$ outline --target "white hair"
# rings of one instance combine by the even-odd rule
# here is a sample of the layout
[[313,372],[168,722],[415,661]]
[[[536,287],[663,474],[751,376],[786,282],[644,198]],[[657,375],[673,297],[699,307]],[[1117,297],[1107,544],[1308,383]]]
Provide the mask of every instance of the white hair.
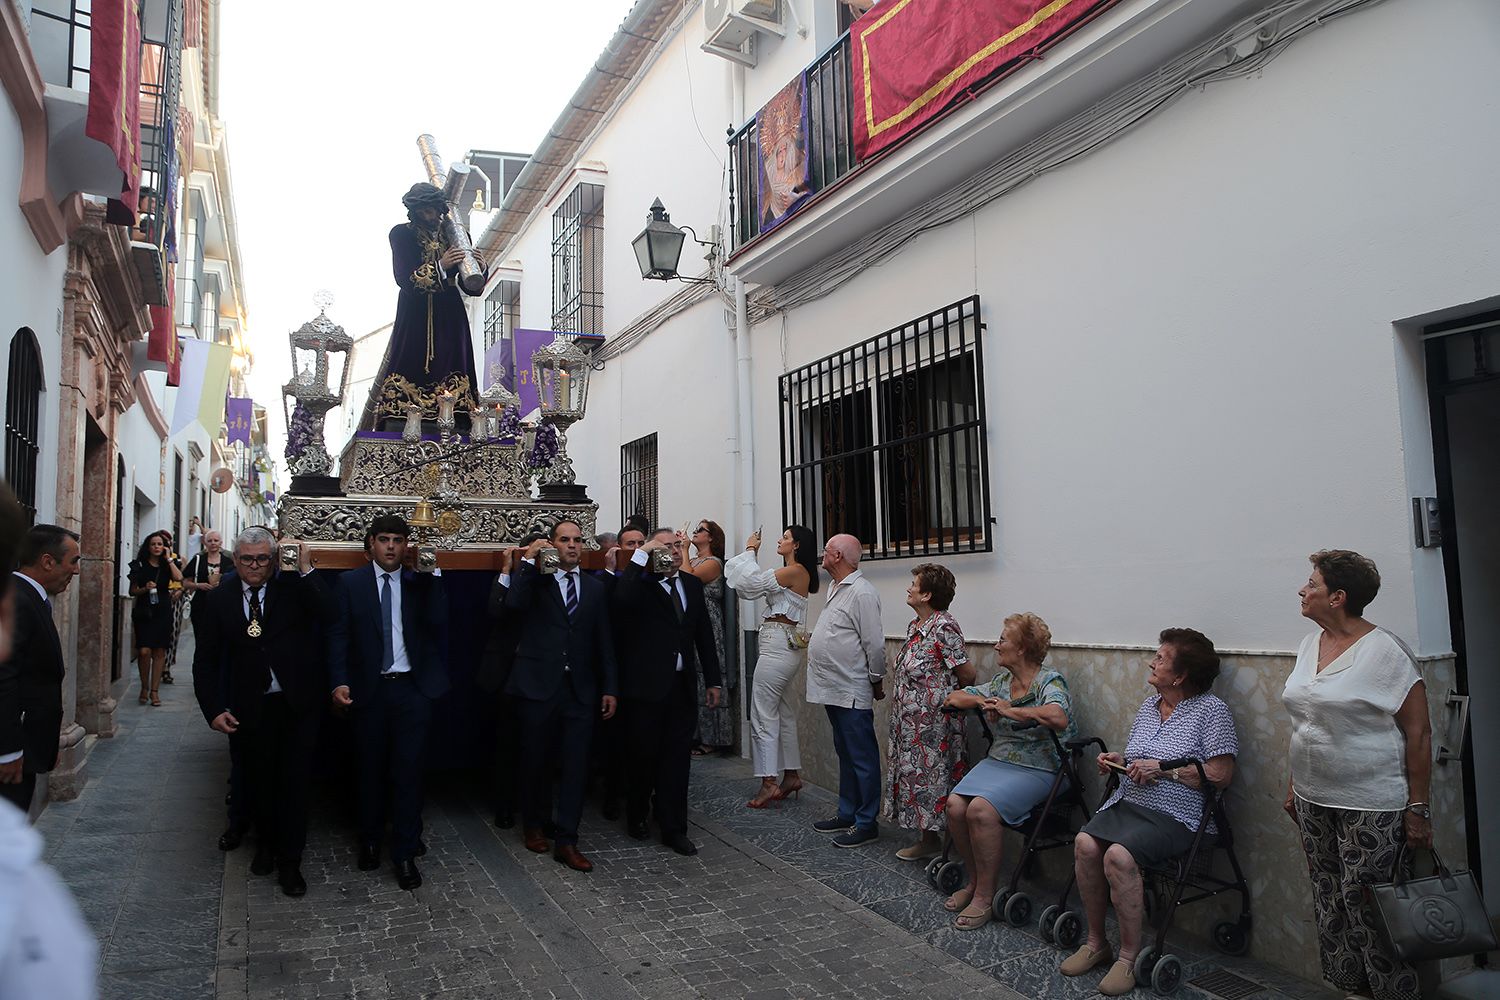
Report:
[[263,544],[274,547],[276,538],[266,528],[258,526],[252,526],[243,530],[234,540],[233,549],[234,554],[238,555],[241,549],[246,546]]

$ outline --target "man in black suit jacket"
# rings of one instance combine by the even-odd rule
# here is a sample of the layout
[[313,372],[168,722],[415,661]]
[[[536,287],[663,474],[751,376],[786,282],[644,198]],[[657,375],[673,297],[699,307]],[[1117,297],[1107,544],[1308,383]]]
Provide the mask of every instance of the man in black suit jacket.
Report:
[[519,640],[519,616],[505,607],[511,576],[519,566],[521,550],[544,535],[533,533],[522,537],[518,547],[507,554],[506,570],[498,574],[491,587],[486,606],[486,641],[475,677],[475,684],[482,694],[496,699],[498,739],[495,762],[495,823],[499,828],[513,828],[518,802],[520,747],[519,727],[513,698],[505,693]]
[[[208,600],[197,626],[193,672],[196,697],[208,725],[237,743],[257,838],[257,850],[250,869],[254,875],[276,874],[285,895],[304,896],[307,887],[299,868],[307,830],[311,765],[320,721],[328,696],[323,592],[316,577],[276,571],[274,538],[267,529],[252,526],[239,535],[233,548],[237,579],[203,594]],[[308,557],[304,548],[299,569],[308,571]]]
[[333,588],[328,651],[333,704],[352,712],[358,759],[358,793],[360,836],[359,869],[377,869],[385,825],[387,789],[390,785],[393,860],[401,889],[412,891],[423,881],[413,859],[426,851],[421,841],[424,757],[434,702],[451,690],[444,646],[449,614],[441,579],[403,569],[410,531],[403,517],[385,514],[373,520],[364,539],[371,563],[340,575]]
[[[702,582],[691,574],[681,573],[685,543],[670,529],[659,529],[632,557],[616,583],[614,598],[618,618],[628,632],[621,636],[619,648],[622,712],[629,752],[627,819],[629,834],[638,840],[647,837],[647,812],[654,796],[654,810],[664,844],[685,855],[697,854],[697,847],[687,838],[687,796],[692,742],[697,723],[697,670],[703,670],[707,707],[717,707],[722,677]],[[652,552],[665,548],[672,553],[672,572],[663,575],[645,571]]]
[[38,773],[48,773],[56,764],[62,715],[62,683],[66,669],[59,637],[53,618],[51,598],[64,592],[82,567],[77,533],[52,524],[32,526],[22,540],[18,555],[19,567],[11,579],[15,620],[12,655],[0,668],[0,794],[25,812],[29,811]]
[[[583,546],[581,527],[568,519],[554,525],[549,541],[536,541],[527,548],[506,593],[506,607],[519,615],[519,639],[505,692],[515,700],[521,735],[521,783],[524,834],[527,848],[542,853],[551,848],[545,835],[547,788],[554,765],[559,772],[556,807],[554,858],[574,870],[588,872],[594,866],[576,847],[587,777],[587,764],[595,714],[610,719],[616,708],[617,676],[605,584],[577,569]],[[537,569],[536,559],[544,547],[557,549],[559,569],[545,576]]]

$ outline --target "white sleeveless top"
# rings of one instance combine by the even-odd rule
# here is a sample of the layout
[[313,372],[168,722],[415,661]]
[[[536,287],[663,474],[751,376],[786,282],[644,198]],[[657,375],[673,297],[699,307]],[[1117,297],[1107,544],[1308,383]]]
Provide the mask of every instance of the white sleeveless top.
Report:
[[760,567],[757,562],[757,553],[747,550],[727,560],[724,565],[724,575],[727,583],[741,598],[748,599],[764,598],[768,603],[764,617],[783,616],[795,623],[803,623],[806,617],[807,598],[779,584],[776,580],[774,570]]

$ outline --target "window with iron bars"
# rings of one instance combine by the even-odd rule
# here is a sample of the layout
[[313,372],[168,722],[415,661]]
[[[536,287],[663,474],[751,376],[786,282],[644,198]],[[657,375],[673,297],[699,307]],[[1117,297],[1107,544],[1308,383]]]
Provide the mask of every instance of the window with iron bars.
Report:
[[40,408],[43,383],[43,371],[38,343],[32,331],[24,326],[14,336],[9,347],[5,434],[5,478],[12,488],[25,513],[28,526],[35,523],[38,478],[37,469],[40,446]]
[[552,330],[567,333],[603,334],[603,266],[604,186],[592,183],[578,183],[553,214],[552,264],[553,282],[552,307]]
[[621,445],[621,506],[622,522],[634,515],[643,516],[653,528],[658,522],[658,441],[656,432]]
[[806,525],[823,540],[836,533],[851,533],[863,543],[867,558],[897,558],[992,550],[979,297],[974,295],[783,375],[779,381],[781,407],[782,507],[784,523]]
[[520,282],[513,280],[500,280],[487,298],[483,341],[486,352],[498,342],[513,343],[515,329],[519,326],[519,306]]

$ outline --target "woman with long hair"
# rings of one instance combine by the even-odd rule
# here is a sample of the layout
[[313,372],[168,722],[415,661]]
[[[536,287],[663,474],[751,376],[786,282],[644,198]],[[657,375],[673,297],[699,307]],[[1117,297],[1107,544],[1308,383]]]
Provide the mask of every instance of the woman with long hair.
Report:
[[729,585],[744,599],[766,598],[767,606],[761,623],[751,709],[751,726],[754,770],[763,783],[755,796],[746,805],[761,810],[802,789],[793,680],[806,663],[806,610],[808,595],[817,591],[819,550],[811,530],[798,524],[786,527],[775,548],[784,564],[776,570],[762,569],[757,561],[761,538],[759,530],[748,538],[745,551],[726,562],[724,572]]
[[697,554],[686,560],[683,568],[704,583],[704,593],[719,661],[724,672],[723,697],[716,708],[707,707],[702,672],[698,673],[699,692],[697,742],[692,752],[696,758],[732,749],[734,742],[733,675],[726,658],[724,619],[725,586],[723,571],[725,552],[725,534],[721,526],[709,519],[702,519],[689,538]]
[[159,688],[173,629],[173,609],[170,585],[174,581],[181,584],[182,573],[170,557],[164,531],[147,535],[129,572],[130,594],[136,600],[131,615],[135,633],[141,684],[139,704],[160,705]]

